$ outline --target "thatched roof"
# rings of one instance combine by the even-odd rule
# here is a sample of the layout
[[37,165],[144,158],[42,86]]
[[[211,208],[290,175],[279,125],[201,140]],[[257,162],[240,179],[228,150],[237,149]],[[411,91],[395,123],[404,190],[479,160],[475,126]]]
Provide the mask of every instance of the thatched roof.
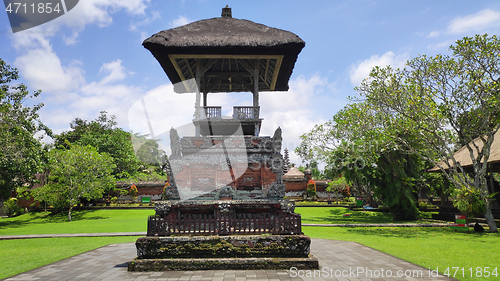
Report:
[[269,27],[265,25],[256,23],[248,20],[231,18],[223,18],[221,17],[202,20],[198,21],[175,28],[162,31],[145,40],[143,44],[146,48],[155,44],[165,47],[179,47],[183,48],[190,47],[271,47],[289,44],[295,44],[304,45],[305,43],[296,35],[288,31]]
[[[152,53],[159,62],[173,84],[193,78],[194,74],[193,68],[196,63],[191,60],[205,58],[205,63],[210,59],[219,59],[218,63],[213,64],[207,63],[215,74],[232,67],[232,71],[246,72],[248,67],[243,68],[243,64],[250,65],[250,59],[261,59],[261,77],[259,81],[259,91],[288,91],[288,82],[298,55],[306,43],[292,32],[270,27],[247,20],[221,17],[201,20],[179,27],[162,31],[145,40],[142,45]],[[243,86],[239,87],[235,82],[229,89],[233,91],[249,91]],[[250,79],[246,80],[239,79],[240,84],[250,83]],[[264,71],[270,77],[264,77]],[[215,91],[222,91],[227,89],[223,88]],[[276,69],[276,77],[272,75]],[[249,63],[244,62],[245,58]],[[240,65],[239,60],[243,61]]]
[[283,175],[283,179],[286,180],[304,180],[305,178],[305,174],[300,171],[295,167],[291,167],[289,171],[285,174]]
[[[500,172],[500,129],[494,136],[493,142],[491,146],[490,155],[488,161],[489,166],[489,170]],[[461,147],[454,155],[455,160],[460,164],[463,168],[468,169],[472,168],[472,162],[469,151],[466,146]],[[478,147],[480,151],[483,147],[483,143],[480,138],[477,138],[470,143],[470,144],[474,151],[474,157],[477,157],[477,152],[473,145],[474,142]],[[435,172],[440,171],[437,166],[429,170],[431,172]],[[441,160],[440,165],[445,166],[445,162]],[[449,162],[452,167],[451,159]]]

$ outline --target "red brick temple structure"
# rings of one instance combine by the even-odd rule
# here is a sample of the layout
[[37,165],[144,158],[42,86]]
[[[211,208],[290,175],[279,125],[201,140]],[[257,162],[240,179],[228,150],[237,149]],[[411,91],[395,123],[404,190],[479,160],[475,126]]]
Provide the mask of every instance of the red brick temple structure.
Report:
[[[299,53],[306,43],[293,33],[245,20],[232,18],[231,9],[227,6],[222,12],[221,17],[203,20],[160,32],[145,40],[143,44],[156,58],[174,86],[175,93],[195,93],[194,136],[179,137],[177,130],[171,128],[170,137],[172,153],[169,157],[169,187],[165,192],[166,201],[155,203],[156,214],[148,219],[147,237],[139,238],[136,242],[138,257],[129,263],[129,271],[166,270],[245,269],[261,269],[318,268],[318,260],[309,255],[310,238],[302,234],[300,214],[294,213],[295,204],[285,199],[285,186],[283,182],[283,157],[281,153],[282,133],[278,127],[273,136],[260,136],[261,122],[259,100],[259,92],[287,91],[290,77]],[[234,106],[232,117],[223,117],[221,106],[208,106],[209,93],[252,93],[253,106]]]

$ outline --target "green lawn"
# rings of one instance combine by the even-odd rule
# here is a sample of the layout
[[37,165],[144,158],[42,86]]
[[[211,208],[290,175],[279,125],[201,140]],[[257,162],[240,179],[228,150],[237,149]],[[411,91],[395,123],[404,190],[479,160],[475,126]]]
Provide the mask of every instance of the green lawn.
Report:
[[[338,227],[334,228],[326,227],[303,227],[304,233],[312,238],[330,239],[356,242],[392,255],[402,259],[434,270],[438,267],[440,273],[444,273],[446,268],[450,268],[452,275],[455,271],[452,267],[464,268],[466,274],[470,274],[469,268],[473,268],[474,274],[477,267],[490,267],[490,271],[496,268],[500,277],[500,256],[497,249],[500,242],[500,235],[487,233],[482,234],[453,232],[448,228],[421,228],[411,227],[391,228],[387,227],[379,228],[372,227],[368,228],[359,227],[353,228]],[[464,277],[456,275],[458,280],[498,280],[499,277],[482,278],[476,277]]]
[[1,279],[33,269],[101,247],[106,245],[118,243],[131,242],[136,241],[138,237],[129,236],[125,237],[87,237],[65,238],[45,238],[33,239],[11,240],[0,240],[0,249],[2,249],[2,253],[0,257],[1,270],[0,271],[0,279]]
[[66,213],[52,215],[47,212],[28,213],[14,218],[0,218],[0,235],[35,234],[50,234],[73,233],[94,233],[117,232],[134,232],[147,230],[147,217],[154,214],[154,210],[134,209],[136,210],[99,210],[77,211],[72,212],[72,222],[68,222]]
[[[412,221],[393,221],[392,219],[393,215],[389,213],[376,212],[370,211],[354,211],[341,207],[296,207],[295,212],[301,214],[302,219],[302,223],[313,224],[341,224],[352,223],[360,224],[391,223],[427,223],[430,222],[426,220]],[[429,218],[431,213],[424,213]],[[345,214],[350,214],[350,217],[342,216]]]

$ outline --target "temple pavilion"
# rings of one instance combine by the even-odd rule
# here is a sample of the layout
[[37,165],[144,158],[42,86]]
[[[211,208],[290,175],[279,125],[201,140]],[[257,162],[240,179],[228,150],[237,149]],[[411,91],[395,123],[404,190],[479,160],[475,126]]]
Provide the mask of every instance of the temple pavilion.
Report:
[[[225,7],[220,17],[202,20],[160,32],[143,41],[143,46],[154,55],[174,86],[175,93],[195,93],[195,106],[193,118],[194,136],[179,136],[175,129],[171,129],[170,138],[172,153],[168,158],[170,169],[169,186],[165,191],[166,200],[155,205],[156,215],[149,218],[147,236],[137,240],[138,259],[129,263],[129,270],[165,270],[275,268],[318,268],[317,259],[309,257],[310,239],[302,234],[300,214],[294,213],[294,204],[284,198],[282,142],[281,128],[277,128],[273,136],[260,136],[262,120],[260,116],[259,93],[264,92],[287,91],[290,77],[299,53],[305,45],[304,41],[291,32],[232,17],[231,8]],[[221,106],[208,106],[210,95],[216,93],[252,94],[253,106],[234,106],[232,117],[223,117]],[[227,261],[220,257],[231,257]]]

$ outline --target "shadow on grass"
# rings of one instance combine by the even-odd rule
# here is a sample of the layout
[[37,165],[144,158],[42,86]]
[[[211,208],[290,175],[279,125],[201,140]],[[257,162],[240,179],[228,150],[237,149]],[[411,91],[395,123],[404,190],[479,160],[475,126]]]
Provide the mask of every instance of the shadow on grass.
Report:
[[[388,213],[375,212],[367,211],[350,211],[346,209],[340,208],[336,208],[328,210],[328,216],[303,217],[303,223],[309,223],[332,224],[349,224],[378,223],[404,223],[401,221],[392,221],[392,214]],[[345,217],[344,214],[350,214],[350,217]]]
[[[472,230],[468,233],[465,231],[459,232],[461,231],[456,232],[448,227],[430,227],[426,228],[412,227],[403,227],[393,228],[385,227],[381,228],[371,227],[358,227],[348,229],[347,232],[351,234],[374,236],[378,236],[390,238],[396,238],[421,239],[445,236],[452,239],[454,238],[462,240],[467,239],[474,239],[493,236],[500,237],[499,233],[477,233]],[[477,240],[485,243],[486,241]]]
[[[8,218],[0,220],[0,229],[13,228],[20,228],[26,226],[26,225],[52,223],[61,223],[68,222],[68,214],[66,210],[62,212],[53,214],[49,212],[34,212],[11,218]],[[83,211],[73,211],[71,217],[72,215],[72,221],[91,220],[96,220],[107,219],[107,217],[92,215],[96,210],[85,210]]]

